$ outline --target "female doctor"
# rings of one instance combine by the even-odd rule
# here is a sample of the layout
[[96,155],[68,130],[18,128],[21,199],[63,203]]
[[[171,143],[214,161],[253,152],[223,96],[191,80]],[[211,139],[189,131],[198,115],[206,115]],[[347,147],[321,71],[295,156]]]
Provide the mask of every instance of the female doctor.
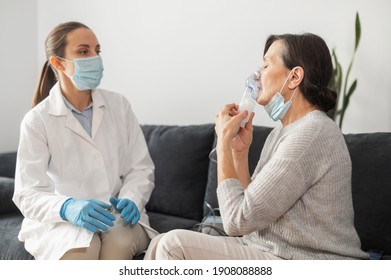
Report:
[[21,126],[15,178],[15,191],[13,200],[25,217],[18,237],[20,241],[25,242],[25,248],[37,259],[128,259],[146,250],[151,238],[158,234],[150,227],[145,208],[154,187],[154,166],[149,154],[143,134],[128,101],[121,95],[97,88],[103,75],[103,66],[100,54],[100,45],[94,33],[86,25],[76,22],[69,22],[58,25],[50,33],[45,42],[47,60],[43,68],[33,101],[33,107],[24,117]]

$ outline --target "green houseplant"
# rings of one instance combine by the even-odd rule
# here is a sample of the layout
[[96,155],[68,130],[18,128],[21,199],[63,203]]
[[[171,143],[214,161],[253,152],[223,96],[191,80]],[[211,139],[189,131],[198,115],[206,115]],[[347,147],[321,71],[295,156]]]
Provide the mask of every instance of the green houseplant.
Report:
[[337,93],[337,102],[335,108],[329,112],[329,116],[336,121],[339,116],[339,126],[341,129],[346,110],[349,104],[350,99],[355,90],[357,86],[357,78],[348,86],[350,73],[352,68],[356,52],[359,45],[360,40],[361,36],[361,25],[359,15],[357,11],[355,22],[355,40],[354,51],[347,71],[344,77],[342,67],[337,57],[336,52],[334,47],[332,50],[333,68],[333,72],[329,87]]

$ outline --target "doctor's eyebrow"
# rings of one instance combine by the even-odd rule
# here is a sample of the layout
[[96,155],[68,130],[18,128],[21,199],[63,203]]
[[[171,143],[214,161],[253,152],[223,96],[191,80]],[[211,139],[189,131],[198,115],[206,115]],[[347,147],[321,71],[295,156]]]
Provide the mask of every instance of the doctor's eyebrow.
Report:
[[[84,47],[88,48],[92,47],[88,44],[80,44],[76,46],[76,48],[80,47]],[[100,49],[101,45],[100,44],[96,45],[95,49],[96,48]]]
[[88,44],[80,44],[76,46],[77,48],[80,47],[85,47],[89,48],[91,46]]

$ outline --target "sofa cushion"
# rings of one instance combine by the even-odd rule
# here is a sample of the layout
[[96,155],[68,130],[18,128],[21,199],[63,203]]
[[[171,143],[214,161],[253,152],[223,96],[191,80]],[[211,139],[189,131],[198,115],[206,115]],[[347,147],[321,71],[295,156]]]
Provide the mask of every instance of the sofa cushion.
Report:
[[188,219],[176,216],[175,216],[164,214],[153,212],[148,212],[149,219],[151,227],[158,231],[160,233],[164,233],[174,229],[185,229],[192,230],[197,223],[200,221],[196,220]]
[[203,203],[207,179],[207,175],[209,162],[208,155],[212,147],[214,136],[214,127],[211,123],[204,125],[175,126],[145,125],[142,127],[150,153],[155,165],[155,188],[146,207],[147,211],[171,215],[201,221],[203,214]]
[[9,213],[5,214],[0,214],[0,235],[1,245],[0,256],[0,260],[30,260],[34,259],[33,256],[26,251],[23,243],[19,241],[17,237],[20,230],[23,218],[22,214],[16,213]]
[[[252,174],[260,158],[260,154],[262,150],[264,143],[272,128],[268,127],[254,126],[253,129],[253,141],[250,147],[249,156],[249,164],[250,174]],[[205,197],[205,201],[213,208],[218,208],[217,193],[216,194],[217,187],[217,164],[211,160],[209,167],[207,187]],[[204,204],[204,217],[209,213],[209,208]],[[215,147],[217,138],[214,141],[213,147]],[[216,155],[213,157],[216,158]]]
[[391,158],[391,133],[369,133],[367,134],[355,134],[345,135],[345,139],[349,150],[352,162],[352,192],[355,215],[355,225],[361,240],[363,250],[377,250],[382,251],[387,255],[391,255],[391,174],[390,170]]
[[19,211],[15,204],[13,203],[12,198],[14,190],[14,179],[12,178],[4,177],[0,177],[0,214],[11,212]]

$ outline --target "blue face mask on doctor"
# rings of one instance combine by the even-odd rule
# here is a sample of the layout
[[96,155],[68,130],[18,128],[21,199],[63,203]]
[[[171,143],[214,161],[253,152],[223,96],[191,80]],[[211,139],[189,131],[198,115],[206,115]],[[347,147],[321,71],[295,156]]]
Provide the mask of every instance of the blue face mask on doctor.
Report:
[[70,60],[64,58],[58,57],[63,60],[72,61],[74,64],[74,74],[71,76],[65,73],[72,81],[74,85],[77,89],[81,91],[94,89],[99,86],[101,80],[103,76],[103,63],[100,55],[92,57],[84,58],[77,58]]
[[295,89],[290,100],[284,103],[284,99],[281,93],[285,86],[293,70],[289,73],[289,74],[284,83],[280,91],[275,94],[264,107],[264,108],[268,114],[273,120],[274,121],[281,120],[285,115],[291,106],[292,104],[292,100],[296,92],[297,88],[297,86]]

